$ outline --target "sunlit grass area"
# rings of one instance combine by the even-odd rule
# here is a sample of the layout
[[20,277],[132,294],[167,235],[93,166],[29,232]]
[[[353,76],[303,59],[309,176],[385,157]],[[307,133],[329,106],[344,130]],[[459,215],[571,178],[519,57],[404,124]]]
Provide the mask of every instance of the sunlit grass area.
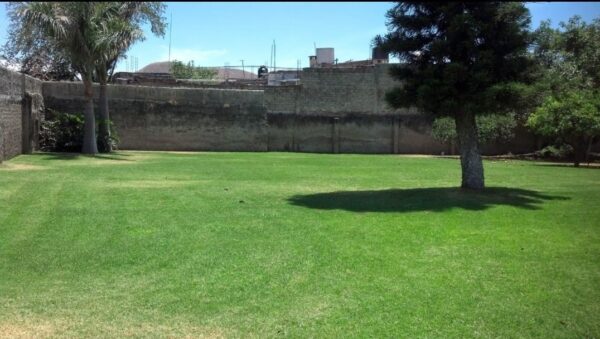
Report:
[[55,337],[183,336],[202,337],[600,337],[600,170],[521,161],[485,161],[487,189],[479,193],[460,191],[460,162],[456,159],[383,155],[330,155],[287,153],[202,153],[120,152],[92,157],[58,154],[22,155],[0,165],[0,336]]

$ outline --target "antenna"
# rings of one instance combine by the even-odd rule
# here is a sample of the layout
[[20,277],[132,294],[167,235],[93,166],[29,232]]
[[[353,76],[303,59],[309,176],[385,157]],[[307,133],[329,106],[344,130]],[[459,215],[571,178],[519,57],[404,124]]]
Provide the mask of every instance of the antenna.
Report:
[[170,64],[171,56],[171,49],[172,25],[173,22],[172,17],[172,10],[171,12],[171,16],[169,28],[169,47],[168,58],[169,70],[171,70],[171,62]]
[[273,44],[271,45],[270,56],[270,61],[269,66],[272,70],[273,66],[272,68],[273,64]]
[[273,68],[275,72],[276,70],[276,44],[274,39],[273,42],[273,59],[274,57],[273,64]]

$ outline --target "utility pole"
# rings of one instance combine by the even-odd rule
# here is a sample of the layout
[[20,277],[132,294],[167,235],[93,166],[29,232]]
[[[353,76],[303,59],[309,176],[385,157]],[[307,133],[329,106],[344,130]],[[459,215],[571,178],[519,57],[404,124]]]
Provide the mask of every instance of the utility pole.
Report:
[[273,60],[274,58],[273,63],[273,68],[275,72],[276,70],[276,44],[274,39],[273,42],[273,56],[274,54]]
[[245,79],[245,75],[244,64],[244,60],[241,60],[243,74],[243,78]]

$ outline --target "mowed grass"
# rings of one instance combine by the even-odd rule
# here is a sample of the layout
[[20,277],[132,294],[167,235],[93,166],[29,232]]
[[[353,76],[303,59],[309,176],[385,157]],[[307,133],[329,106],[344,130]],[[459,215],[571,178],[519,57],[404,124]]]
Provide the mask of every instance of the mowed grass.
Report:
[[0,164],[0,337],[367,337],[485,337],[600,338],[600,170],[520,161],[485,161],[488,190],[478,193],[456,190],[461,178],[458,159],[380,155],[329,155],[286,153],[198,153],[120,152],[97,157],[44,154],[21,156]]

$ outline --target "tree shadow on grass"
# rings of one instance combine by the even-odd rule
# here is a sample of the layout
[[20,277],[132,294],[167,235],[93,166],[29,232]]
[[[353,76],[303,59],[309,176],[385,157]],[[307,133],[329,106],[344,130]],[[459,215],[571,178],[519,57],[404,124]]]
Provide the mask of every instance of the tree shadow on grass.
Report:
[[343,210],[355,212],[405,212],[428,211],[441,212],[453,208],[458,208],[475,211],[484,210],[493,206],[500,205],[511,206],[531,210],[540,209],[539,205],[548,200],[566,200],[570,198],[559,196],[553,196],[530,190],[501,187],[489,187],[481,191],[473,191],[456,188],[423,188],[356,191],[342,191],[304,195],[297,195],[288,199],[289,203],[293,205],[325,210]]
[[41,156],[45,159],[52,160],[74,160],[84,158],[90,158],[111,160],[126,161],[135,161],[124,157],[129,157],[129,154],[123,154],[107,153],[91,155],[87,155],[79,153],[55,152],[45,152],[41,153],[34,153],[30,155]]

